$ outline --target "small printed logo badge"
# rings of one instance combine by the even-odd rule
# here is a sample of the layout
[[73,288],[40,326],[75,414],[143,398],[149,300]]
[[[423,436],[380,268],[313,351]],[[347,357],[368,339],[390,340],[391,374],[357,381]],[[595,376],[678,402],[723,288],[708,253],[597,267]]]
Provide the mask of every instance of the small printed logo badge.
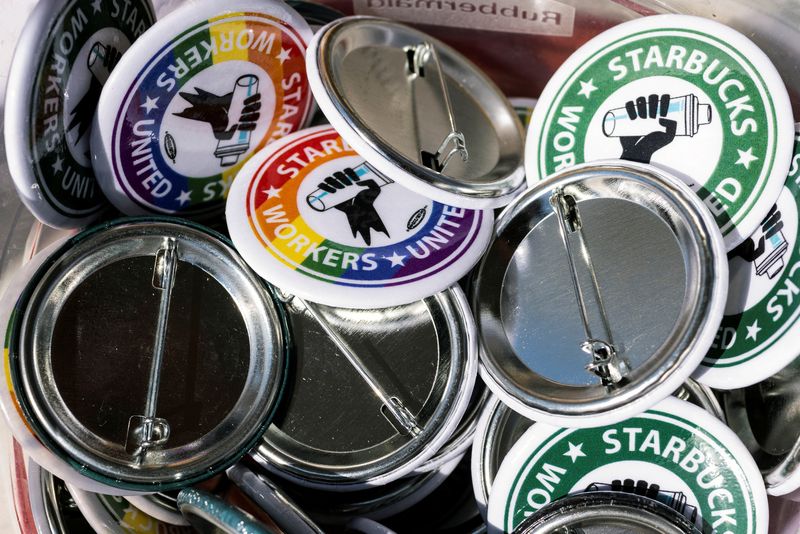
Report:
[[175,164],[175,159],[177,155],[177,146],[175,142],[174,138],[169,132],[165,132],[164,141],[164,152],[171,161]]
[[408,231],[415,229],[424,219],[426,215],[427,211],[427,207],[422,207],[413,213],[411,217],[408,222],[406,227]]

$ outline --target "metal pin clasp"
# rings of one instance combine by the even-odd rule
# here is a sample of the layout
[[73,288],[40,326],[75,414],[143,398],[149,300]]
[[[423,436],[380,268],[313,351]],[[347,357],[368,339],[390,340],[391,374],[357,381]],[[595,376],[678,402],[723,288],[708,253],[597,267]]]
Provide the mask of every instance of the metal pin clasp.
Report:
[[162,445],[169,439],[170,427],[166,419],[156,417],[156,412],[162,363],[166,345],[167,325],[172,292],[178,261],[177,241],[173,238],[166,238],[163,247],[156,252],[152,282],[153,287],[161,291],[155,339],[154,343],[144,415],[135,415],[130,417],[127,430],[125,450],[141,463],[147,450]]
[[382,402],[381,411],[384,416],[402,435],[418,436],[422,431],[413,415],[400,399],[391,395],[386,391],[361,359],[331,325],[314,304],[305,301],[298,296],[293,298],[301,303],[345,357],[351,365],[380,400]]
[[442,172],[454,155],[459,154],[464,162],[469,161],[469,154],[467,149],[465,136],[457,127],[448,89],[445,81],[437,51],[431,43],[424,42],[414,46],[408,46],[404,48],[407,59],[407,68],[410,82],[422,78],[426,78],[428,72],[427,65],[433,64],[438,75],[439,86],[449,120],[450,132],[445,136],[435,152],[430,152],[419,147],[421,161],[423,165],[437,172]]
[[[573,287],[586,338],[580,345],[581,350],[592,356],[591,362],[585,368],[600,377],[604,386],[613,386],[621,382],[629,370],[628,364],[618,354],[614,344],[593,263],[582,231],[583,225],[575,198],[571,195],[564,194],[563,188],[557,188],[550,197],[549,201],[557,216],[560,233],[568,259]],[[592,332],[587,301],[580,279],[576,257],[580,258],[583,268],[587,270],[591,281],[591,287],[605,339],[595,337]],[[573,250],[572,239],[578,240],[578,254]]]

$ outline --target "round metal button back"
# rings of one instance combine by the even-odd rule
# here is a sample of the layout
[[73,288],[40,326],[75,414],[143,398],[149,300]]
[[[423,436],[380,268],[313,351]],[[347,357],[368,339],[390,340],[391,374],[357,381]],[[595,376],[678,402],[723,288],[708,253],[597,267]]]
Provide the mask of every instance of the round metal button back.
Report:
[[613,160],[574,167],[526,191],[498,219],[494,240],[479,266],[473,290],[473,307],[481,339],[481,374],[492,391],[513,409],[531,419],[567,427],[591,427],[618,422],[645,410],[677,389],[694,371],[710,346],[722,316],[727,290],[727,262],[721,235],[707,209],[685,184],[668,174],[648,165]]
[[42,266],[23,295],[20,310],[10,328],[9,359],[13,386],[27,420],[42,442],[79,471],[106,484],[131,490],[162,491],[190,484],[214,475],[241,457],[263,433],[275,409],[284,378],[286,352],[285,325],[267,288],[222,237],[194,224],[177,221],[123,220],[82,233],[68,242]]
[[788,496],[794,500],[800,500],[796,492],[800,487],[800,429],[797,406],[800,401],[800,359],[796,359],[793,363],[766,380],[746,388],[723,392],[723,406],[731,428],[743,442],[755,460],[763,476],[769,495]]
[[579,532],[583,534],[630,533],[645,534],[700,534],[700,530],[676,510],[658,500],[646,496],[612,491],[598,491],[570,495],[552,503],[533,515],[514,530],[514,534],[547,534],[555,532]]
[[453,433],[451,437],[440,449],[436,454],[415,470],[416,474],[432,471],[448,463],[455,458],[463,455],[472,445],[479,417],[487,403],[493,396],[483,382],[478,380],[475,384],[467,410],[458,426]]
[[466,208],[492,208],[507,204],[525,183],[522,165],[523,133],[515,112],[499,89],[474,65],[453,49],[424,33],[401,24],[373,17],[347,17],[329,24],[314,36],[307,53],[308,76],[316,101],[332,125],[362,157],[380,173],[433,200]]
[[294,342],[286,398],[253,457],[269,471],[302,485],[320,489],[350,491],[387,483],[412,472],[435,454],[450,438],[466,411],[477,374],[477,342],[472,319],[465,297],[459,287],[454,287],[412,304],[373,310],[337,308],[313,304],[294,296],[286,296],[286,303]]

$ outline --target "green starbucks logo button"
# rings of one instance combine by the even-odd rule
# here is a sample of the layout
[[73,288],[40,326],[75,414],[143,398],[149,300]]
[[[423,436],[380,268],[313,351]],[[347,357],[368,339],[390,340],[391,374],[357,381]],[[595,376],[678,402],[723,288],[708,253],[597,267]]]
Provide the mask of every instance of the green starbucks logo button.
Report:
[[754,461],[738,438],[724,424],[702,409],[675,398],[667,398],[652,409],[617,424],[585,429],[564,429],[540,423],[533,425],[516,443],[503,462],[492,487],[488,510],[489,533],[511,532],[528,517],[560,497],[600,487],[617,486],[619,481],[634,480],[673,494],[678,501],[696,510],[696,526],[703,532],[742,534],[767,532],[768,514],[766,491],[760,474]]
[[722,389],[731,389],[745,387],[762,381],[792,362],[800,353],[797,342],[800,331],[800,254],[798,247],[798,214],[800,210],[800,134],[795,139],[795,152],[786,184],[778,199],[754,233],[729,254],[730,283],[725,315],[711,349],[696,373],[696,378],[709,386]]
[[792,113],[786,89],[771,61],[749,39],[726,26],[700,18],[680,15],[652,16],[619,25],[589,41],[569,58],[545,87],[532,116],[526,143],[526,177],[531,184],[572,165],[598,160],[616,158],[656,165],[676,174],[692,187],[715,217],[730,251],[755,231],[776,200],[787,174],[792,150]]
[[5,104],[6,114],[5,132],[7,157],[12,178],[22,200],[38,219],[51,226],[73,228],[82,226],[99,215],[107,203],[97,184],[91,163],[89,143],[91,126],[102,88],[123,52],[154,23],[153,10],[148,0],[109,2],[82,0],[61,1],[41,0],[28,19],[15,51]]

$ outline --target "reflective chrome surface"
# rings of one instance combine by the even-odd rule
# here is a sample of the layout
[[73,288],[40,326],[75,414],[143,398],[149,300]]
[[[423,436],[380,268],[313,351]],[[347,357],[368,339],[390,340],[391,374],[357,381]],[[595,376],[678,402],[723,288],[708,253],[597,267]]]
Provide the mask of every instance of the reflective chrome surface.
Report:
[[[697,199],[661,178],[659,171],[609,163],[576,167],[527,191],[502,214],[496,225],[496,238],[479,266],[472,297],[481,339],[481,363],[492,386],[517,402],[515,409],[560,416],[589,416],[623,408],[648,399],[647,395],[678,371],[686,372],[685,361],[706,350],[699,338],[708,338],[713,312],[724,298],[727,284],[723,251],[712,248],[711,232],[719,232],[701,219]],[[587,336],[574,290],[576,280],[584,289],[588,324],[609,325],[624,380],[611,386],[589,366],[593,358],[582,349]],[[581,241],[575,258],[577,277],[573,280],[557,217],[549,201],[556,188],[573,199],[580,218]],[[588,290],[594,283],[603,302]]]
[[[748,448],[764,476],[768,489],[774,490],[785,484],[789,484],[794,488],[800,486],[800,358],[768,379],[747,388],[723,392],[723,404],[729,425]],[[779,489],[781,494],[786,492]]]
[[[380,161],[373,159],[371,164],[388,176],[404,173],[446,192],[479,199],[491,199],[511,194],[523,186],[522,157],[522,129],[511,106],[496,86],[470,62],[453,49],[426,34],[401,24],[382,19],[360,17],[343,19],[328,27],[320,42],[316,62],[325,92],[329,95],[337,112],[366,144],[380,155]],[[435,153],[452,130],[453,122],[448,115],[448,99],[457,129],[464,137],[468,158],[453,156],[441,173],[425,165],[421,151]],[[428,62],[422,76],[410,75],[407,50],[429,42],[438,56],[438,62]]]
[[513,533],[518,534],[543,534],[562,533],[603,534],[700,534],[700,532],[676,511],[657,501],[636,495],[626,494],[618,492],[588,492],[581,494],[573,495],[557,500],[543,508],[520,525]]
[[491,392],[487,389],[482,381],[477,380],[467,410],[458,426],[450,438],[439,450],[435,455],[415,470],[415,473],[423,473],[433,470],[462,454],[472,445],[478,419],[491,397]]
[[[47,446],[90,475],[110,484],[131,489],[169,489],[211,476],[243,454],[263,430],[279,396],[285,365],[285,348],[280,318],[264,285],[226,243],[195,226],[178,222],[122,222],[80,235],[54,255],[32,282],[11,346],[14,385],[32,426]],[[156,415],[169,423],[166,442],[136,454],[125,448],[133,418],[144,411],[161,297],[153,264],[166,239],[177,242],[177,271],[166,326],[164,363],[159,370],[161,386],[157,397]]]
[[[412,471],[433,454],[448,439],[463,415],[475,380],[476,359],[474,327],[461,290],[454,287],[429,298],[408,305],[374,310],[346,309],[315,305],[315,310],[340,339],[335,341],[298,299],[287,297],[286,307],[289,315],[294,345],[285,400],[253,457],[269,470],[301,484],[330,489],[332,484],[346,490],[386,482]],[[376,393],[340,349],[341,342],[345,343],[385,393],[413,419],[418,431],[411,432],[394,418]]]

